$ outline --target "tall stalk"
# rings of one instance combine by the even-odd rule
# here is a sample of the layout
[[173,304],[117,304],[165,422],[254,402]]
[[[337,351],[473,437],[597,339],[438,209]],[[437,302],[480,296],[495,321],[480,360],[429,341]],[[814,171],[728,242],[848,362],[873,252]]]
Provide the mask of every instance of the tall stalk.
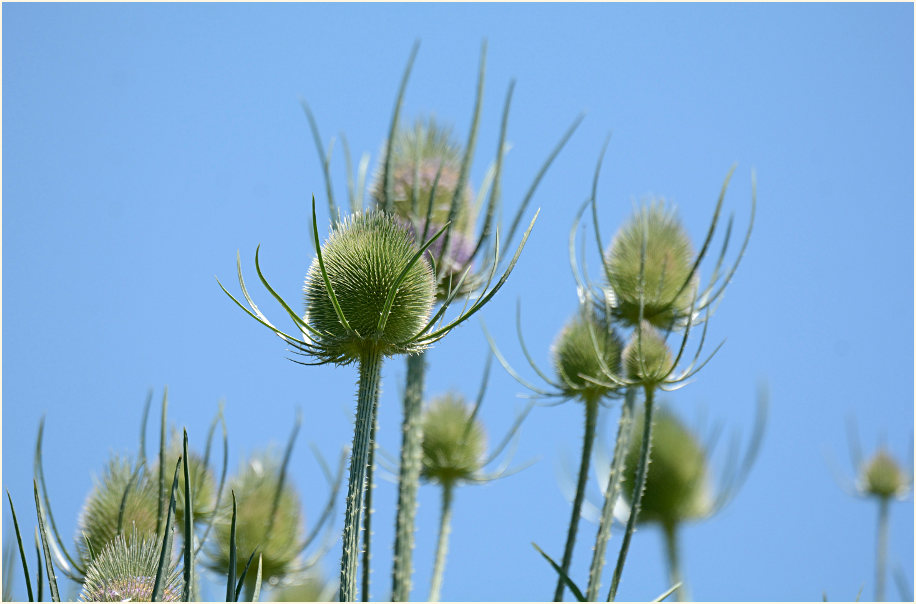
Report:
[[439,601],[444,572],[450,530],[451,508],[453,492],[453,485],[450,483],[442,483],[442,490],[441,513],[433,573],[428,601],[433,602]]
[[[597,399],[588,398],[584,400],[585,410],[585,432],[576,489],[563,558],[561,564],[563,574],[567,575],[570,568],[581,511],[584,499],[597,423],[598,405]],[[554,601],[562,601],[565,588],[565,582],[560,574],[554,596]]]
[[668,569],[668,581],[671,586],[680,584],[680,587],[676,590],[675,595],[678,601],[683,602],[689,599],[687,593],[686,587],[683,582],[680,564],[678,533],[678,528],[676,523],[666,523],[662,525],[663,531]]
[[889,497],[881,497],[879,500],[879,509],[877,539],[876,560],[876,576],[875,601],[884,601],[884,594],[887,545],[888,539],[888,527]]
[[372,534],[371,523],[373,510],[372,504],[374,485],[374,474],[376,443],[376,436],[378,429],[378,404],[380,383],[376,380],[372,417],[367,468],[365,503],[365,511],[363,531],[362,584],[362,600],[367,603],[370,599],[371,549],[371,538]]
[[351,458],[346,505],[340,580],[340,601],[344,602],[355,601],[357,566],[359,555],[359,531],[369,454],[369,443],[372,424],[373,409],[377,402],[379,380],[381,371],[382,355],[377,349],[369,348],[360,356],[358,402]]
[[645,394],[645,409],[644,428],[636,477],[632,495],[630,499],[631,503],[630,514],[627,523],[607,600],[612,602],[615,598],[632,535],[634,531],[642,497],[645,487],[650,455],[654,404],[654,385],[645,384],[644,388]]
[[422,452],[422,429],[421,412],[425,373],[425,353],[407,356],[407,370],[402,427],[402,443],[399,467],[397,508],[392,579],[392,601],[408,601],[410,596],[412,568],[412,554],[414,546],[414,530]]

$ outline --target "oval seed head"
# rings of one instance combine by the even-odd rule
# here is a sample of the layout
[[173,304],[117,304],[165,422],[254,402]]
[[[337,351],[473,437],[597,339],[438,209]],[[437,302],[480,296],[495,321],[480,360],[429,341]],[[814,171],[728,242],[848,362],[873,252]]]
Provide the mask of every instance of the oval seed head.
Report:
[[157,532],[158,489],[147,473],[141,471],[135,477],[129,460],[115,456],[109,462],[100,481],[96,480],[95,486],[83,505],[78,523],[77,546],[82,563],[88,566],[118,534],[118,526],[122,500],[125,501],[121,523],[122,534],[130,536],[134,530],[141,535]]
[[[671,527],[683,521],[696,519],[708,516],[712,508],[706,452],[693,434],[667,408],[661,407],[656,411],[652,435],[651,454],[638,522],[643,523],[655,522]],[[643,435],[644,413],[639,412],[633,426],[633,431],[625,461],[625,473],[622,492],[629,502],[632,494]]]
[[466,404],[462,396],[456,393],[448,393],[432,400],[423,415],[422,467],[421,474],[425,479],[445,485],[451,485],[460,480],[470,480],[482,466],[486,447],[486,435],[482,423],[475,418],[471,418],[472,408]]
[[390,291],[418,250],[411,235],[392,218],[380,211],[350,215],[335,226],[322,248],[323,261],[334,293],[344,316],[352,329],[348,331],[339,320],[326,286],[317,257],[312,263],[305,281],[306,321],[322,335],[312,337],[318,350],[317,356],[327,362],[347,364],[358,360],[364,352],[374,349],[387,356],[421,351],[423,347],[410,341],[426,326],[433,305],[435,288],[432,272],[425,258],[421,258],[411,266],[397,290],[384,328],[379,330],[378,325]]
[[861,487],[864,492],[882,498],[889,498],[903,494],[907,488],[907,481],[901,468],[886,450],[880,450],[863,465],[862,474],[860,478]]
[[[161,541],[153,532],[142,537],[133,529],[128,540],[121,534],[105,546],[88,567],[79,600],[86,602],[100,602],[151,601],[152,594],[159,563]],[[162,601],[169,602],[181,602],[181,574],[176,564],[171,566],[166,573]]]
[[[205,522],[211,517],[215,510],[216,484],[212,471],[197,452],[189,449],[189,473],[192,497],[194,522]],[[177,431],[173,431],[170,438],[166,454],[166,467],[174,471],[178,458],[183,455],[183,440]],[[182,468],[179,475],[179,486],[176,492],[176,501],[175,518],[180,519],[184,517],[184,504],[185,498]],[[158,475],[158,462],[153,467],[152,475]]]
[[697,273],[691,275],[694,259],[692,245],[674,210],[666,208],[663,202],[659,201],[641,207],[636,213],[617,233],[605,256],[609,285],[614,294],[616,315],[631,325],[638,324],[640,305],[640,272],[643,244],[646,248],[643,274],[643,318],[656,327],[668,329],[682,325],[689,316],[694,295],[698,286]]
[[667,377],[671,370],[673,361],[668,346],[656,329],[644,322],[641,329],[641,339],[638,330],[633,332],[630,339],[623,352],[624,363],[628,377],[645,385],[653,386],[659,384]]
[[592,382],[585,378],[591,378],[606,383],[611,382],[605,373],[605,367],[616,376],[620,376],[621,354],[621,341],[608,321],[596,312],[581,309],[563,328],[552,345],[552,353],[555,370],[567,395],[587,402],[595,401],[615,390]]
[[[281,464],[273,456],[259,455],[252,458],[239,475],[230,481],[230,488],[236,497],[236,576],[240,578],[250,555],[257,549],[257,553],[246,577],[253,580],[256,576],[258,554],[262,555],[262,580],[266,582],[272,579],[278,580],[299,569],[298,557],[303,544],[304,521],[300,500],[287,475],[277,500],[277,490],[280,485]],[[232,510],[232,499],[229,495],[214,525],[214,534],[211,538],[207,564],[213,571],[225,574],[229,566]],[[275,499],[277,503],[276,512],[272,515]]]

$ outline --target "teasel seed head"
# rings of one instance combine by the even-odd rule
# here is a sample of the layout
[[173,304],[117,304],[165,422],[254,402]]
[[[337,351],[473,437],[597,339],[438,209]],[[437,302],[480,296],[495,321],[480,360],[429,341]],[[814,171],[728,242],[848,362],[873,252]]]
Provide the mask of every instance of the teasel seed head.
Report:
[[315,355],[330,363],[347,364],[357,361],[366,350],[374,349],[386,356],[421,351],[423,347],[411,342],[428,321],[435,297],[435,286],[431,269],[427,261],[421,258],[411,266],[398,288],[383,328],[379,331],[379,320],[386,306],[389,293],[418,250],[412,236],[391,217],[380,211],[351,215],[337,223],[322,248],[323,261],[333,292],[350,329],[340,322],[317,259],[312,262],[305,283],[306,321],[318,332],[309,334],[319,352]]
[[[118,523],[121,516],[121,533],[130,537],[134,531],[140,535],[157,532],[158,489],[144,470],[135,471],[127,459],[119,457],[113,457],[84,503],[78,523],[77,548],[82,562],[87,566],[118,535]],[[120,508],[124,500],[123,516]]]
[[[102,602],[151,601],[152,594],[159,563],[161,541],[152,532],[142,536],[133,528],[128,539],[124,533],[116,537],[104,547],[88,567],[79,600],[86,602]],[[163,602],[176,602],[181,601],[182,590],[180,569],[175,565],[169,567],[164,578]]]
[[640,329],[634,330],[629,341],[624,350],[623,355],[627,375],[630,379],[638,381],[647,386],[654,386],[662,383],[671,371],[673,362],[670,350],[664,339],[660,335],[650,324],[644,322]]
[[886,499],[902,496],[908,490],[909,486],[907,479],[903,471],[896,461],[887,451],[882,449],[877,452],[863,464],[860,479],[860,488],[864,493]]
[[553,364],[559,380],[569,397],[587,401],[596,401],[616,390],[587,379],[591,378],[596,381],[607,384],[610,379],[605,375],[607,370],[619,376],[621,367],[621,355],[622,343],[612,326],[602,314],[583,307],[577,313],[563,328],[556,338],[552,346]]
[[449,393],[433,399],[425,410],[423,417],[422,465],[421,474],[424,479],[448,486],[460,481],[472,479],[484,464],[484,455],[486,451],[486,434],[482,423],[472,416],[472,409],[460,394]]
[[[643,319],[658,328],[667,329],[682,327],[687,321],[698,285],[698,277],[693,268],[695,255],[689,238],[674,210],[666,208],[663,201],[656,201],[638,209],[634,216],[619,230],[605,256],[608,285],[613,293],[614,315],[631,325],[639,323],[641,296]],[[641,271],[643,281],[640,289]],[[643,247],[645,254],[643,265]]]

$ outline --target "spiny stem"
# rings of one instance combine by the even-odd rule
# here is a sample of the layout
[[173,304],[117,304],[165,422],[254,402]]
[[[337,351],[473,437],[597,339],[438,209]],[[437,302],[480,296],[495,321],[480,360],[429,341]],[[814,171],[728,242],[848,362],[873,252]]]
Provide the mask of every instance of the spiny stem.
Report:
[[453,484],[443,482],[442,489],[441,514],[437,545],[429,598],[429,602],[438,602],[440,595],[444,573],[445,561],[448,545],[448,541],[450,533],[450,526],[452,495]]
[[378,428],[378,416],[379,382],[375,384],[376,389],[373,406],[367,469],[363,542],[364,544],[362,562],[363,573],[362,578],[362,600],[367,603],[370,598],[370,590],[371,556],[370,552],[371,538],[372,498],[374,486],[374,472],[376,441],[376,435]]
[[343,536],[340,583],[340,601],[347,602],[354,601],[356,592],[356,579],[359,554],[359,532],[369,450],[369,440],[372,422],[372,411],[378,391],[378,383],[380,379],[382,356],[378,350],[370,349],[362,354],[359,365],[359,379],[358,402],[351,457]]
[[689,599],[687,593],[686,586],[682,578],[680,562],[678,536],[676,523],[664,523],[663,530],[668,568],[669,585],[676,585],[680,582],[680,587],[676,590],[675,595],[678,601],[683,602]]
[[[584,499],[589,470],[592,448],[596,431],[598,408],[597,399],[584,400],[586,413],[585,418],[585,431],[581,458],[576,490],[566,543],[561,565],[564,574],[568,575],[573,553],[579,520]],[[557,584],[554,596],[554,601],[562,601],[565,588],[565,584],[561,576]]]
[[398,494],[392,579],[392,601],[408,601],[410,596],[412,568],[412,554],[414,546],[414,530],[422,452],[422,433],[421,411],[425,372],[425,352],[407,357],[407,370],[402,427],[402,443],[399,467]]
[[632,424],[635,401],[635,392],[631,389],[627,393],[626,400],[622,409],[618,427],[618,432],[607,485],[603,507],[590,570],[586,599],[591,602],[597,601],[602,571],[604,565],[607,545],[610,537],[611,527],[613,523],[613,513],[619,494],[625,470],[625,460],[632,432]]
[[631,506],[630,513],[627,523],[607,600],[612,602],[615,598],[632,535],[635,530],[635,526],[646,482],[650,456],[653,416],[654,407],[653,406],[654,386],[645,385],[645,409],[644,426],[640,454],[635,482],[631,498]]
[[876,560],[876,578],[875,597],[876,601],[884,601],[884,592],[886,559],[888,536],[888,525],[889,499],[883,496],[879,501],[879,509]]

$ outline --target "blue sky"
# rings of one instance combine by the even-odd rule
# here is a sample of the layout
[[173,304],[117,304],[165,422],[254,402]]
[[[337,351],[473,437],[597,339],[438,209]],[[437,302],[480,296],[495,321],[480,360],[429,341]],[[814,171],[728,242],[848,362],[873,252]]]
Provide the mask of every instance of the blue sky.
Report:
[[[148,390],[170,389],[170,420],[200,446],[220,400],[225,400],[232,470],[251,452],[284,442],[298,407],[305,419],[291,470],[311,523],[327,491],[307,442],[331,458],[351,440],[355,369],[305,368],[288,362],[283,344],[247,317],[218,289],[214,275],[234,290],[236,250],[252,278],[254,249],[260,243],[262,266],[281,295],[296,301],[311,257],[307,200],[316,194],[323,237],[327,224],[323,177],[298,99],[308,99],[326,141],[344,131],[354,153],[370,152],[374,169],[387,129],[399,78],[414,40],[422,41],[403,107],[406,120],[432,111],[463,137],[469,123],[481,41],[488,39],[487,84],[472,185],[478,186],[495,149],[505,88],[516,78],[503,192],[508,216],[561,133],[582,110],[586,119],[545,177],[533,201],[541,216],[513,276],[482,314],[511,363],[525,369],[512,321],[518,299],[524,309],[526,342],[541,366],[548,367],[550,342],[577,306],[565,245],[576,207],[587,197],[602,141],[613,132],[597,194],[605,242],[639,201],[655,194],[674,201],[694,241],[702,239],[725,173],[738,163],[725,203],[741,229],[748,219],[751,170],[757,173],[759,209],[749,250],[710,327],[710,339],[727,343],[693,383],[667,400],[691,426],[705,415],[747,435],[758,382],[768,383],[772,405],[764,448],[744,489],[721,515],[684,529],[682,556],[694,598],[711,600],[847,600],[872,594],[876,504],[846,496],[831,474],[831,460],[851,477],[845,433],[847,417],[855,417],[867,453],[883,442],[902,460],[913,454],[913,5],[714,5],[7,4],[3,12],[3,487],[12,493],[21,522],[32,530],[31,456],[39,419],[47,415],[45,459],[54,512],[65,540],[74,536],[79,507],[111,452],[135,452],[142,405]],[[517,476],[458,491],[443,596],[446,600],[542,600],[551,598],[554,575],[529,543],[560,556],[570,505],[563,491],[579,455],[582,411],[571,403],[533,411],[523,427],[515,460],[540,460]],[[456,388],[473,397],[488,349],[478,323],[471,320],[429,354],[428,394]],[[651,599],[666,588],[660,533],[650,527],[636,533],[619,593],[622,599]],[[378,480],[372,596],[388,596],[396,488],[392,481]],[[481,414],[495,442],[524,404],[519,384],[496,367]],[[419,510],[414,598],[427,595],[437,519],[437,492],[424,486]],[[393,455],[398,448],[404,361],[395,359],[384,365],[380,444]],[[891,506],[890,560],[913,586],[913,497]],[[584,582],[596,525],[582,523],[572,574]],[[346,193],[340,147],[333,165],[338,199]],[[325,575],[336,578],[339,545],[322,561]],[[262,289],[251,291],[273,317],[282,315]],[[616,556],[621,529],[614,529],[609,557]],[[3,501],[4,539],[12,524]],[[600,439],[611,439],[614,411]],[[26,597],[19,574],[15,594]]]

